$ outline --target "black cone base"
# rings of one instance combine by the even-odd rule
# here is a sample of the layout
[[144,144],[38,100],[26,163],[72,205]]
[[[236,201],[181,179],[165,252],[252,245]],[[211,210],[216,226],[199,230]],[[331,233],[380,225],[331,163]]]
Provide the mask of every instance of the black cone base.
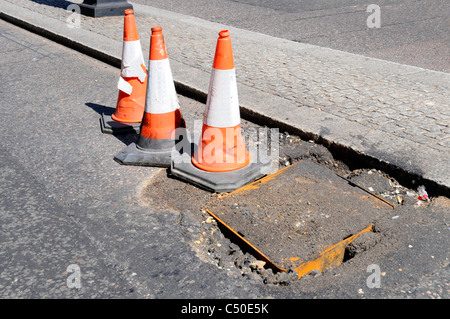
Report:
[[124,11],[127,9],[133,9],[133,6],[125,0],[84,0],[84,3],[79,4],[80,8],[80,13],[87,16],[93,17],[118,16],[125,15]]
[[132,143],[116,155],[113,159],[123,165],[145,166],[162,167],[170,167],[172,149],[160,150],[143,150],[139,149],[135,143]]
[[214,192],[228,192],[233,191],[266,175],[267,170],[271,165],[271,163],[250,163],[244,167],[233,171],[223,172],[211,172],[200,169],[193,165],[189,154],[186,153],[172,159],[171,165],[170,174],[199,187]]

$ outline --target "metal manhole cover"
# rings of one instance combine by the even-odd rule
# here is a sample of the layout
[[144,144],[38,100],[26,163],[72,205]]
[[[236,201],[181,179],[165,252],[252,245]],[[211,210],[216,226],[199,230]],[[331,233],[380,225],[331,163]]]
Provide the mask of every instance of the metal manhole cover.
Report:
[[[393,208],[388,204],[352,185],[329,170],[310,161],[304,160],[261,179],[213,201],[208,204],[207,211],[248,245],[258,252],[262,258],[272,267],[282,271],[292,267],[298,272],[309,262],[323,263],[319,257],[325,253],[331,255],[342,254],[346,245],[362,232],[370,230],[373,222]],[[325,261],[325,263],[332,263],[337,261]]]

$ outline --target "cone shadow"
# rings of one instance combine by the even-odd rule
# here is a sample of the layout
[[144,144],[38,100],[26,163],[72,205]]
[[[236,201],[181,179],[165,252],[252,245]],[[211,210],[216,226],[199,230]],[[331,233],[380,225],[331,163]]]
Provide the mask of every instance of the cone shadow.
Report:
[[101,115],[102,114],[108,115],[110,116],[114,113],[115,109],[116,108],[93,103],[92,103],[89,102],[84,104],[89,107],[96,112]]

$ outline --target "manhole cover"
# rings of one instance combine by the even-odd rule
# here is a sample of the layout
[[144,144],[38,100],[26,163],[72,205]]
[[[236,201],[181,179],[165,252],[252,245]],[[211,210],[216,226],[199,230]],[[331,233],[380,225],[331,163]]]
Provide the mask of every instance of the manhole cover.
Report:
[[348,182],[331,171],[310,161],[304,160],[283,169],[213,201],[208,204],[207,211],[223,225],[229,229],[251,248],[272,268],[281,271],[291,268],[297,271],[300,277],[311,268],[321,270],[333,264],[340,264],[343,258],[345,247],[360,234],[371,229],[371,225],[384,214],[392,210],[391,206]]

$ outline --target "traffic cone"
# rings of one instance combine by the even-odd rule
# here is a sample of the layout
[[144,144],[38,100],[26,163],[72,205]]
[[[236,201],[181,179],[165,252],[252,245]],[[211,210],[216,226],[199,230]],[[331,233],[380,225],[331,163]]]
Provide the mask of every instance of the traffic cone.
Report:
[[171,174],[204,188],[218,192],[234,190],[264,175],[262,167],[266,164],[251,161],[251,156],[246,148],[241,132],[239,102],[230,34],[228,30],[223,30],[219,33],[211,75],[201,136],[196,150],[188,162],[185,155],[172,159]]
[[122,164],[130,165],[170,167],[171,153],[176,143],[176,130],[185,128],[185,123],[181,113],[166,49],[161,27],[152,27],[152,32],[150,44],[149,71],[150,76],[147,85],[147,91],[145,108],[142,120],[138,142],[131,144],[115,156],[115,160]]
[[122,57],[121,72],[117,86],[119,90],[118,100],[114,114],[110,116],[103,114],[102,119],[102,129],[103,133],[121,134],[134,132],[139,133],[140,123],[142,119],[145,107],[147,80],[147,72],[144,61],[140,42],[132,9],[125,9]]
[[192,157],[192,161],[195,166],[206,171],[217,172],[231,171],[246,166],[250,160],[250,156],[245,146],[241,133],[239,104],[231,42],[228,31],[220,31],[210,80],[209,92],[207,99],[201,137],[198,145],[198,149]]

